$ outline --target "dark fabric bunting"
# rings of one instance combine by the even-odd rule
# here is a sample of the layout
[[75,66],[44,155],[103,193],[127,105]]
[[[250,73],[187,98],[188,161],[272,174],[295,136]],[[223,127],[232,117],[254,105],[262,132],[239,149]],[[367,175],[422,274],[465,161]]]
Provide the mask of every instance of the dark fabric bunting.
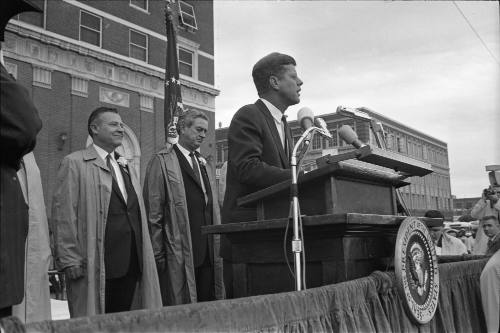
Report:
[[342,283],[315,288],[299,292],[292,292],[170,307],[155,311],[138,311],[59,321],[48,321],[27,325],[27,332],[166,332],[338,332],[485,332],[485,327],[479,288],[479,276],[487,259],[439,264],[441,286],[440,290],[439,305],[435,316],[431,322],[422,326],[413,324],[405,312],[394,284],[395,278],[393,272],[374,272],[370,276]]

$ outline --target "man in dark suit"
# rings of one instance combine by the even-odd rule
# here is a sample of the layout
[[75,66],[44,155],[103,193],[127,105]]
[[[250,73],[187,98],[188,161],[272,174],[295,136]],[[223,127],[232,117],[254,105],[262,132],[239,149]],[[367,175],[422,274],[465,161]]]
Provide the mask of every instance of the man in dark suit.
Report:
[[154,250],[159,272],[164,305],[174,305],[221,298],[221,292],[216,290],[216,286],[221,286],[222,278],[215,284],[217,274],[214,268],[215,253],[211,238],[201,233],[201,227],[218,223],[218,204],[215,200],[206,161],[200,155],[198,150],[204,139],[208,130],[208,118],[202,111],[190,110],[180,116],[177,128],[179,135],[179,143],[173,146],[169,145],[156,154],[149,163],[145,178],[144,193]]
[[[237,198],[291,178],[290,159],[293,143],[284,113],[289,106],[299,103],[300,99],[299,94],[303,83],[297,75],[295,60],[290,56],[278,53],[271,53],[258,61],[253,67],[252,76],[260,99],[253,104],[246,105],[239,109],[232,119],[228,133],[228,147],[229,151],[225,194],[222,212],[222,223],[249,221],[256,220],[256,207],[237,207]],[[227,295],[231,298],[231,270],[224,265],[224,274]],[[231,253],[229,245],[223,236],[221,246],[221,254],[224,259],[230,259]]]
[[[92,112],[88,121],[88,130],[94,143],[86,149],[75,152],[65,157],[58,172],[56,191],[54,195],[52,216],[56,249],[56,263],[59,269],[65,270],[70,314],[74,317],[132,310],[132,304],[139,308],[155,308],[161,305],[160,297],[153,294],[159,292],[159,287],[141,194],[139,182],[129,168],[125,159],[116,153],[115,149],[121,145],[124,134],[123,121],[115,108],[100,107]],[[141,301],[133,303],[134,296]]]
[[296,63],[292,57],[278,53],[271,53],[258,61],[253,68],[252,75],[260,99],[253,104],[246,105],[239,109],[232,119],[228,133],[228,164],[225,195],[222,214],[222,223],[238,222],[256,220],[255,207],[237,207],[236,200],[240,197],[272,185],[287,179],[291,178],[290,165],[290,158],[293,143],[284,114],[289,106],[299,103],[300,99],[299,94],[303,82],[299,78],[295,69]]
[[[27,90],[23,87],[9,74],[4,66],[3,58],[0,54],[0,104],[0,205],[0,318],[11,315],[13,305],[20,303],[23,299],[24,293],[24,276],[25,244],[28,231],[28,207],[25,202],[17,176],[23,156],[33,150],[36,142],[36,137],[42,126],[40,118]],[[5,26],[11,17],[23,11],[42,11],[27,1],[2,1],[0,7],[0,43],[4,41]]]

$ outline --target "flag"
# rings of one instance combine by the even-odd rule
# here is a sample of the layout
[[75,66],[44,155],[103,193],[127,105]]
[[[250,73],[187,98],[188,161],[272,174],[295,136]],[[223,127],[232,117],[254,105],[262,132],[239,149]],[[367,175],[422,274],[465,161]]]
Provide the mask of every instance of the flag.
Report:
[[179,71],[176,34],[172,12],[167,3],[166,6],[166,14],[165,12],[167,38],[166,57],[165,83],[164,96],[164,117],[165,137],[166,141],[173,143],[177,143],[177,133],[175,129],[179,117],[183,111],[181,91],[181,87],[179,77]]

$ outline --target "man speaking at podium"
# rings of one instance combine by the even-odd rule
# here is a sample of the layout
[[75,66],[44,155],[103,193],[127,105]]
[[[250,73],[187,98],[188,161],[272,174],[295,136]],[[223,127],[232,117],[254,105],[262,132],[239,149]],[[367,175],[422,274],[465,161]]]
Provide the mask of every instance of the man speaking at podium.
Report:
[[262,189],[287,179],[291,178],[290,163],[290,158],[293,146],[293,142],[284,114],[288,107],[299,103],[302,82],[298,76],[295,67],[297,62],[290,56],[274,52],[264,57],[255,64],[252,71],[253,80],[260,98],[253,104],[246,105],[239,109],[232,119],[228,133],[228,164],[225,195],[222,214],[222,223],[251,221],[256,219],[255,207],[237,207],[237,199],[248,194]]
[[[238,207],[237,199],[248,194],[262,189],[291,178],[290,161],[293,145],[290,132],[284,114],[288,107],[299,103],[302,80],[297,76],[295,60],[291,56],[274,52],[260,59],[254,66],[252,72],[253,80],[260,98],[255,103],[241,107],[233,117],[228,132],[228,163],[225,194],[222,212],[222,223],[242,222],[256,220],[256,212],[255,207]],[[221,256],[225,259],[224,276],[227,297],[232,298],[232,272],[226,261],[231,255],[231,249],[224,236],[221,245]]]

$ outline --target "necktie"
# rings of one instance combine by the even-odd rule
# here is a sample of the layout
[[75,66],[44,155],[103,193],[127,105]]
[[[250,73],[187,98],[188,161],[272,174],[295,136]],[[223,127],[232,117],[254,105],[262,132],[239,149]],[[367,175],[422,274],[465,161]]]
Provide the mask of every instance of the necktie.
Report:
[[289,158],[288,144],[287,139],[287,134],[288,130],[287,119],[285,115],[283,115],[281,119],[283,124],[284,130],[284,149],[287,159]]
[[116,176],[115,171],[111,163],[111,154],[108,154],[106,157],[106,162],[107,166],[109,169],[111,173],[114,180],[117,181],[117,177]]
[[196,179],[199,183],[201,186],[200,171],[197,159],[196,160],[194,152],[191,152],[189,155],[191,158],[192,165],[194,174]]

